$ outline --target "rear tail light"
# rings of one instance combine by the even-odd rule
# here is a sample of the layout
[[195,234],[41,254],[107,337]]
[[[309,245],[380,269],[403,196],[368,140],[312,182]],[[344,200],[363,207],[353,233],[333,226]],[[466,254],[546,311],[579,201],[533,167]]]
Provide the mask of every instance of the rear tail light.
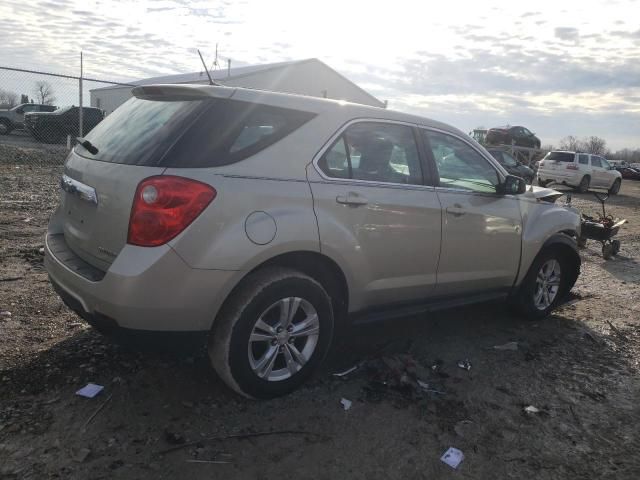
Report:
[[197,218],[208,205],[215,199],[217,192],[213,187],[197,181],[181,177],[171,176],[155,176],[143,180],[137,187],[134,199],[130,218],[127,243],[134,245],[149,247],[158,246],[164,244],[175,237]]
[[567,165],[566,169],[573,170],[579,170],[579,168],[577,164],[574,164],[572,163]]

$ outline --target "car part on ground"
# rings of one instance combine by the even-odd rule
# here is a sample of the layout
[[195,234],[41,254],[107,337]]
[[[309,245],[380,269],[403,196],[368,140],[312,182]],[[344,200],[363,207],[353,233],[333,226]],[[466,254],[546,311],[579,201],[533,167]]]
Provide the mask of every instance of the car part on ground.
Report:
[[578,246],[582,248],[586,247],[588,239],[599,241],[602,245],[602,253],[605,260],[609,260],[619,252],[621,244],[620,240],[613,240],[613,237],[618,234],[620,227],[627,223],[627,219],[616,219],[611,215],[607,215],[605,207],[605,203],[609,196],[608,194],[593,193],[601,204],[602,208],[602,213],[596,218],[582,213],[581,228],[580,235],[577,240]]
[[[486,150],[455,128],[437,122],[392,111],[299,96],[213,86],[137,86],[133,98],[112,113],[75,146],[66,160],[60,206],[51,219],[45,245],[45,264],[54,288],[71,308],[99,329],[177,332],[210,332],[209,352],[213,367],[230,387],[247,397],[262,398],[285,394],[298,386],[315,371],[348,320],[390,318],[455,305],[510,297],[528,317],[540,318],[549,313],[572,287],[579,273],[580,259],[574,244],[581,218],[573,208],[556,204],[559,192],[525,185],[522,179],[509,174]],[[536,284],[541,268],[547,279]]]

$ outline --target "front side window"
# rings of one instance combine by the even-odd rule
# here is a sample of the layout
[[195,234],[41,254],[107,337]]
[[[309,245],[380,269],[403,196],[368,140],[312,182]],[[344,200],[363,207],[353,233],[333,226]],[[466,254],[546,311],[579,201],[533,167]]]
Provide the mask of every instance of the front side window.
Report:
[[589,161],[588,160],[588,156],[589,155],[581,154],[579,156],[579,163],[581,164],[588,165]]
[[606,169],[612,169],[612,168],[608,161],[605,159],[601,157],[599,157],[601,161],[602,167]]
[[601,168],[602,166],[601,162],[599,158],[600,157],[592,156],[591,157],[591,164],[593,167],[597,167]]
[[420,166],[418,152],[412,128],[407,126],[381,123],[377,122],[364,122],[350,126],[324,155],[317,164],[325,174],[331,177],[389,183],[410,184],[422,184],[422,174]]
[[503,157],[503,164],[510,167],[514,167],[518,166],[518,162],[508,153],[504,152],[502,153]]
[[424,131],[424,135],[433,154],[440,180],[440,186],[486,193],[495,193],[499,180],[498,174],[494,167],[482,156],[470,146],[461,140],[450,135],[438,132]]

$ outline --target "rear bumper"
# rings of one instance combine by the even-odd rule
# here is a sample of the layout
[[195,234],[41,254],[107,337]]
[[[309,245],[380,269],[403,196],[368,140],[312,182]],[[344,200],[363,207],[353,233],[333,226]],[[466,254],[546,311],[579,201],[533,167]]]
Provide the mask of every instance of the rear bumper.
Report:
[[66,304],[83,318],[100,330],[111,331],[122,329],[173,332],[187,332],[208,331],[222,303],[230,291],[239,272],[232,271],[191,269],[168,245],[152,248],[145,248],[126,245],[101,280],[93,281],[81,274],[67,256],[60,253],[59,247],[52,250],[52,235],[48,234],[45,243],[45,263],[52,285]]
[[564,170],[548,170],[544,169],[542,170],[538,170],[537,175],[538,179],[541,179],[546,182],[551,181],[561,184],[565,184],[571,186],[578,186],[584,174],[578,171]]

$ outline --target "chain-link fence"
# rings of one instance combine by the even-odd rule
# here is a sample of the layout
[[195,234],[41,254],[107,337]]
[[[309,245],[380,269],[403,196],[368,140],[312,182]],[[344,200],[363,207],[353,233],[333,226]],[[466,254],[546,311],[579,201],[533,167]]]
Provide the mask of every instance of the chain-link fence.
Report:
[[[38,149],[47,152],[57,152],[72,145],[76,137],[82,137],[103,120],[106,115],[127,99],[133,86],[129,84],[77,76],[0,66],[0,146],[7,145],[19,148]],[[34,155],[33,165],[37,164],[42,155]],[[105,110],[104,99],[108,100],[109,110]],[[17,157],[25,157],[17,151]],[[3,158],[3,163],[10,160]]]

